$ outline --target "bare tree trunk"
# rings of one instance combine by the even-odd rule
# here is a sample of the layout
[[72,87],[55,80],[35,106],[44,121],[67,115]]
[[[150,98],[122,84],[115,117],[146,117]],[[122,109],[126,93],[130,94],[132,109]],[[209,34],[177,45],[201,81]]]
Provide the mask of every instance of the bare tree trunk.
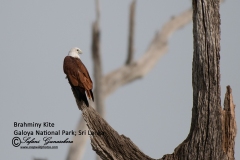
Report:
[[226,158],[223,151],[222,144],[221,102],[220,95],[220,70],[219,66],[220,56],[220,23],[219,4],[219,0],[210,0],[212,1],[201,0],[197,1],[193,0],[193,29],[194,45],[192,77],[193,95],[193,100],[192,119],[190,132],[186,140],[175,151],[175,156],[179,157],[182,159],[202,159],[206,160],[211,159],[217,159],[221,160]]

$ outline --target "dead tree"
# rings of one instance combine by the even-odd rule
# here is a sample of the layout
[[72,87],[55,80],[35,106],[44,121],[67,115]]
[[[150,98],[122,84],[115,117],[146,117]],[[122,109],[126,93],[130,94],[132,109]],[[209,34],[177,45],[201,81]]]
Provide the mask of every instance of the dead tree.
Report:
[[[222,159],[220,160],[234,159],[234,149],[236,132],[235,109],[230,86],[227,87],[224,104],[224,109],[221,108],[220,93],[220,69],[219,65],[220,55],[220,27],[219,0],[212,0],[208,1],[204,0],[192,0],[193,14],[193,28],[194,46],[192,74],[193,98],[192,120],[189,134],[185,140],[176,148],[172,154],[167,154],[162,157],[161,160],[188,159]],[[167,41],[170,34],[174,31],[188,23],[191,17],[192,11],[189,10],[170,20],[156,36],[153,40],[145,54],[138,61],[133,61],[132,55],[129,55],[125,65],[118,69],[101,78],[102,85],[100,90],[104,98],[121,86],[126,84],[145,75],[156,64],[159,59],[167,50]],[[77,105],[82,111],[82,115],[87,124],[88,128],[94,135],[90,136],[93,150],[103,159],[129,160],[130,159],[134,160],[138,159],[151,160],[153,159],[146,155],[127,137],[118,133],[91,107],[86,107],[83,102],[79,102],[76,98]],[[128,54],[133,54],[131,46]],[[130,37],[129,44],[133,41]]]

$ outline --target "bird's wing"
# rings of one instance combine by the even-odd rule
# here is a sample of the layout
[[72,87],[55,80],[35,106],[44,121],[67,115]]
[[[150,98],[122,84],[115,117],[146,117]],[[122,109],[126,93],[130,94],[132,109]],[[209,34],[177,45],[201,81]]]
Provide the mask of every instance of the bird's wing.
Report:
[[75,58],[68,56],[66,56],[64,60],[64,72],[67,76],[72,85],[82,87],[88,90],[92,89],[92,82],[88,72],[86,68],[83,63],[82,63],[80,59]]
[[93,88],[93,84],[88,72],[88,71],[85,66],[79,58],[76,62],[77,62],[79,69],[79,74],[80,80],[83,84],[85,89],[86,88],[87,90],[91,90]]

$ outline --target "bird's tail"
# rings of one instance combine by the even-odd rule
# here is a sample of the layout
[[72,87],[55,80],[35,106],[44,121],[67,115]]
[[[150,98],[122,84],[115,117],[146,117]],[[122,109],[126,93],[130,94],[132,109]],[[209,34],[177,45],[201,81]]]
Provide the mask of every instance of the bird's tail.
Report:
[[93,99],[91,100],[94,101],[94,99],[93,95],[92,90],[87,90],[86,92],[89,99]]
[[84,101],[84,102],[88,108],[89,106],[89,104],[85,93],[85,89],[80,87],[72,86],[72,89],[75,95],[79,102],[80,101]]

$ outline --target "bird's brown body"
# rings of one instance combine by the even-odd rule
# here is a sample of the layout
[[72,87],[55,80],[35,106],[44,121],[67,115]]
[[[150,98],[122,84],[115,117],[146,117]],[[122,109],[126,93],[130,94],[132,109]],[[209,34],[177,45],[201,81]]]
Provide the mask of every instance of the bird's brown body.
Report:
[[[85,66],[79,58],[70,56],[66,56],[64,60],[63,70],[66,75],[69,82],[76,97],[79,101],[83,100],[88,107],[89,105],[87,98],[92,99],[93,102],[94,100],[93,94],[92,92],[93,84],[88,72],[88,71]],[[85,93],[86,91],[86,95]],[[87,97],[86,96],[87,94]]]

